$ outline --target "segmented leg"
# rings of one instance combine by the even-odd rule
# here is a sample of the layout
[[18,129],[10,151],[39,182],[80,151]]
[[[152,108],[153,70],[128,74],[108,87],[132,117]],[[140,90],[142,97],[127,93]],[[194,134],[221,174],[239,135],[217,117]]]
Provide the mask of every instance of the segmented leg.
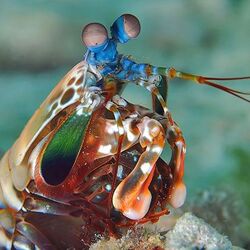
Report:
[[[80,240],[78,235],[75,235],[75,231],[82,227],[83,222],[81,218],[76,217],[81,208],[69,204],[65,204],[43,198],[31,183],[27,188],[27,197],[24,202],[22,210],[17,213],[16,218],[16,222],[14,236],[11,244],[17,249],[33,249],[37,248],[42,249],[63,249],[64,244],[68,245],[68,242],[72,241],[72,246],[79,245],[83,246],[84,245]],[[61,236],[63,236],[67,234],[67,239],[64,240]],[[77,239],[77,243],[73,241]],[[69,225],[64,224],[69,222]],[[71,233],[73,229],[73,233]]]
[[12,243],[12,234],[8,233],[1,225],[0,228],[0,249],[7,249],[7,250],[11,249]]
[[1,194],[3,201],[3,202],[0,201],[0,203],[5,203],[6,205],[7,206],[17,211],[20,210],[23,204],[24,198],[22,192],[19,191],[14,187],[11,175],[11,171],[10,170],[11,168],[9,164],[9,150],[4,156],[1,161],[0,164],[0,178]]
[[11,213],[8,209],[4,209],[0,210],[0,249],[12,249],[13,245],[16,249],[20,250],[25,249],[31,250],[35,249],[35,245],[31,243],[31,241],[27,238],[26,237],[21,235],[16,229],[16,219],[13,219],[15,215]]
[[[130,128],[130,133],[136,135],[142,147],[146,147],[146,149],[137,163],[136,167],[128,177],[119,185],[114,194],[113,201],[114,206],[119,210],[127,217],[137,219],[144,216],[147,211],[149,204],[150,206],[151,195],[147,189],[151,180],[151,173],[153,177],[154,165],[161,153],[165,142],[164,140],[166,138],[172,150],[172,157],[169,165],[172,169],[173,181],[173,185],[169,199],[169,203],[174,207],[179,207],[184,203],[186,195],[186,188],[182,180],[184,172],[184,161],[186,148],[185,147],[185,142],[180,129],[178,127],[173,121],[169,112],[167,112],[167,116],[162,123],[163,128],[160,123],[153,119],[148,118],[144,110],[138,106],[134,108],[135,107],[127,102],[126,108],[130,110],[131,113],[136,112],[141,117],[145,117],[135,124],[135,120],[131,121]],[[139,201],[141,193],[144,194],[144,207],[139,208],[138,213],[135,212],[135,207],[140,207],[136,205],[140,203]],[[148,173],[142,177],[140,172],[146,165],[150,170],[148,175]],[[162,141],[157,133],[154,136],[154,129],[157,131],[162,131],[160,135],[164,138]],[[128,124],[129,118],[128,118],[123,121],[124,124]],[[149,121],[154,123],[156,127],[149,125]],[[127,134],[127,126],[125,126],[125,134]],[[141,182],[140,178],[144,178]],[[120,99],[117,96],[116,99]]]
[[[172,206],[176,208],[182,206],[185,200],[186,194],[186,189],[185,185],[182,180],[184,173],[184,161],[186,149],[185,142],[183,137],[181,131],[174,122],[169,112],[165,101],[155,84],[143,81],[137,83],[150,91],[152,95],[156,97],[160,103],[163,109],[163,115],[167,117],[168,120],[167,125],[167,130],[166,135],[169,143],[172,149],[172,158],[170,164],[173,169],[174,173],[174,184],[171,196],[170,201],[169,201]],[[167,78],[163,78],[166,79],[162,81],[163,86],[162,91],[167,88]],[[155,107],[154,99],[153,97],[153,107]]]
[[43,234],[34,226],[30,223],[24,221],[20,221],[22,222],[17,223],[16,228],[17,231],[32,242],[34,245],[40,249],[44,249],[49,250],[55,249],[55,248]]
[[[120,154],[122,149],[122,144],[124,136],[124,129],[122,119],[119,111],[116,104],[115,104],[110,101],[108,101],[107,105],[106,103],[106,108],[113,113],[116,123],[118,131],[118,140],[116,156],[116,163],[112,172],[113,172],[113,176],[117,176],[117,172],[118,168]],[[116,182],[116,178],[114,178],[112,184],[111,189],[111,193],[113,193],[115,186]],[[111,211],[111,207],[112,201],[111,203],[112,197],[111,195],[109,204],[110,206],[108,210],[109,211]]]
[[[156,84],[157,87],[159,91],[160,96],[161,95],[167,105],[168,84],[168,80],[167,77],[163,75],[159,75],[159,76],[161,79]],[[153,111],[155,111],[159,114],[163,115],[163,111],[162,108],[161,103],[158,102],[160,101],[157,101],[154,95],[152,95]]]
[[184,169],[184,164],[186,149],[185,141],[182,135],[181,131],[177,125],[173,125],[168,128],[166,132],[166,136],[172,150],[172,155],[171,159],[170,164],[169,164],[173,171],[173,179],[174,177],[173,183],[174,183],[171,191],[171,195],[169,201],[170,204],[175,208],[181,207],[185,201],[186,195],[186,187],[183,181]]
[[157,98],[163,110],[163,115],[167,115],[168,111],[168,109],[166,103],[164,99],[160,93],[158,88],[157,87],[155,83],[148,82],[141,79],[142,80],[137,81],[137,84],[145,88],[151,93],[153,100],[153,109],[155,109],[155,103],[154,99]]
[[160,123],[155,120],[144,116],[134,127],[135,135],[139,129],[140,135],[139,141],[141,145],[145,150],[140,157],[135,167],[131,173],[119,184],[115,191],[113,195],[113,204],[116,209],[122,212],[124,216],[133,220],[138,220],[144,217],[148,211],[150,206],[151,200],[151,194],[148,188],[151,182],[154,172],[155,164],[159,157],[163,149],[165,142],[165,135],[164,130]]
[[119,136],[123,136],[124,135],[124,131],[122,119],[119,111],[117,107],[117,105],[110,101],[108,101],[106,105],[106,108],[113,113],[114,117],[115,117],[116,125],[118,128],[118,130]]
[[127,107],[127,102],[117,95],[117,96],[113,97],[113,102],[108,102],[105,107],[114,114],[115,120],[110,120],[99,118],[99,121],[95,125],[96,129],[102,132],[98,134],[100,142],[102,142],[97,151],[96,158],[100,158],[104,157],[108,155],[113,155],[117,154],[119,141],[122,139],[121,151],[125,150],[132,146],[138,139],[139,135],[139,129],[135,130],[132,126],[132,122],[135,118],[127,118],[123,120],[117,107]]
[[32,197],[28,197],[25,201],[22,210],[25,212],[31,212],[54,215],[58,215],[67,216],[74,212],[76,209],[75,207],[68,205],[49,200],[45,200],[40,197],[34,196]]
[[13,247],[18,250],[33,250],[35,249],[35,245],[24,236],[20,234],[17,232],[16,232],[13,238]]

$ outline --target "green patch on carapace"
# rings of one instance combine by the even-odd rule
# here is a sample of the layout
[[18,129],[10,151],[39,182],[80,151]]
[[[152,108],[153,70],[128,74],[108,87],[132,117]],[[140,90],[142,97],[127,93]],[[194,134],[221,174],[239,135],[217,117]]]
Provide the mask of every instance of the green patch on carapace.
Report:
[[89,115],[83,114],[79,115],[76,111],[75,113],[71,115],[55,134],[45,151],[42,161],[41,168],[41,174],[46,182],[46,183],[54,186],[58,185],[64,181],[72,168],[81,146],[84,135],[87,128],[90,117]]

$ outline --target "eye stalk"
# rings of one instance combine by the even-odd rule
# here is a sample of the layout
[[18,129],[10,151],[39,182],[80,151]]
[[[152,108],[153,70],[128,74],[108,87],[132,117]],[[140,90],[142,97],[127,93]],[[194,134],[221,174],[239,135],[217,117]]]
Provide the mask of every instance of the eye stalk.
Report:
[[135,38],[139,35],[141,28],[140,23],[137,17],[133,15],[129,14],[123,14],[123,15],[116,19],[116,20],[111,27],[111,31],[112,37],[116,40],[121,43],[125,43],[129,41],[131,39]]
[[82,39],[83,43],[90,51],[97,52],[103,50],[108,43],[108,33],[106,27],[99,23],[90,23],[83,28],[82,35]]

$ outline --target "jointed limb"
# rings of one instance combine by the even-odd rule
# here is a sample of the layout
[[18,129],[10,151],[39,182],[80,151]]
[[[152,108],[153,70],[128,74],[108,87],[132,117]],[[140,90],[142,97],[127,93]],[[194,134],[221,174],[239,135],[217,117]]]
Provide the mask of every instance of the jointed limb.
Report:
[[186,187],[183,181],[184,169],[184,164],[186,149],[185,141],[182,135],[181,131],[177,125],[172,125],[172,126],[168,128],[166,132],[166,136],[172,150],[172,155],[171,160],[169,164],[172,169],[173,177],[173,186],[171,191],[171,195],[169,201],[170,204],[175,208],[181,207],[185,201],[186,195]]
[[165,139],[164,132],[163,128],[159,122],[153,119],[147,117],[143,117],[139,123],[134,127],[135,131],[139,129],[140,133],[139,141],[141,145],[145,150],[141,155],[137,162],[135,167],[131,173],[119,184],[115,191],[113,195],[113,204],[115,208],[123,213],[123,215],[133,220],[137,220],[142,218],[145,216],[149,209],[151,201],[151,194],[149,190],[149,186],[151,182],[152,178],[154,174],[155,164],[159,157],[163,149],[165,143]]

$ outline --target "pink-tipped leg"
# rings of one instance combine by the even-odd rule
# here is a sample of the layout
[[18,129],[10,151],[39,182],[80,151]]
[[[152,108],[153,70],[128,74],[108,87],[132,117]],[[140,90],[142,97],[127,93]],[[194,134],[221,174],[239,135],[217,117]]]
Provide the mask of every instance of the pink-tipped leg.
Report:
[[144,217],[147,213],[150,207],[152,196],[148,188],[154,174],[154,168],[153,168],[149,176],[145,182],[145,183],[137,192],[136,199],[132,198],[129,208],[125,209],[123,213],[124,216],[132,220],[138,220]]
[[182,182],[178,182],[180,183],[176,183],[173,187],[170,200],[169,201],[170,205],[174,208],[178,208],[182,206],[184,204],[186,197],[186,187],[184,183]]
[[175,208],[179,208],[180,207],[184,204],[186,197],[186,187],[183,181],[184,169],[184,164],[186,149],[185,142],[182,136],[182,134],[179,128],[175,125],[173,125],[167,132],[167,137],[169,142],[172,149],[172,158],[170,164],[170,165],[173,170],[173,174],[174,182],[169,200],[170,205]]
[[140,137],[139,139],[142,147],[146,147],[145,150],[141,155],[135,167],[131,173],[119,184],[115,191],[113,195],[113,203],[114,207],[122,213],[126,217],[132,220],[138,220],[144,217],[147,213],[150,207],[152,197],[149,188],[152,178],[154,174],[155,164],[159,157],[163,149],[165,141],[165,134],[161,124],[157,121],[148,117],[144,117],[139,124],[134,127],[135,135],[140,130]]

